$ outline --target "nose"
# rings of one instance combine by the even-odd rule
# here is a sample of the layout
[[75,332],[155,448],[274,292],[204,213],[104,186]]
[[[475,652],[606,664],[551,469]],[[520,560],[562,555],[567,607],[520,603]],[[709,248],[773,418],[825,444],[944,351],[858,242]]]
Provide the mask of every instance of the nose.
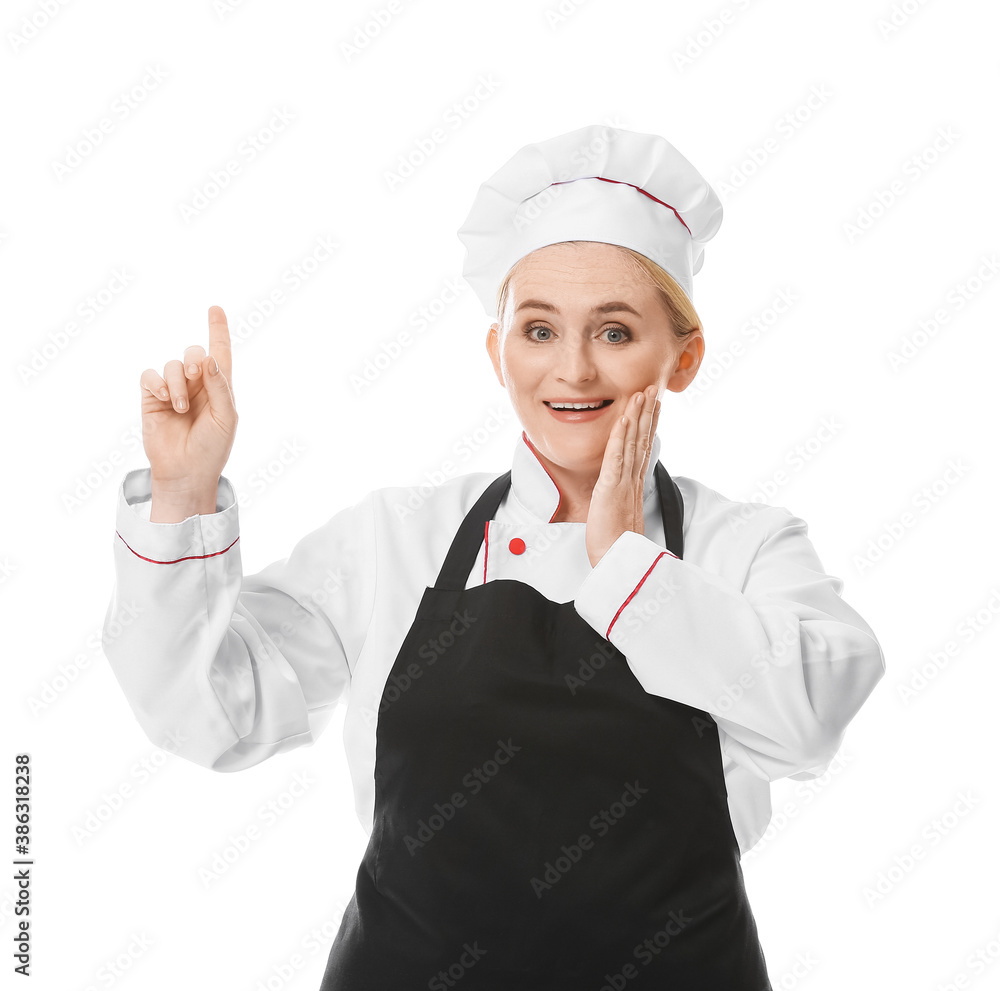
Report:
[[560,349],[557,364],[557,380],[561,382],[576,383],[591,381],[596,377],[597,368],[593,353],[587,342],[578,341]]

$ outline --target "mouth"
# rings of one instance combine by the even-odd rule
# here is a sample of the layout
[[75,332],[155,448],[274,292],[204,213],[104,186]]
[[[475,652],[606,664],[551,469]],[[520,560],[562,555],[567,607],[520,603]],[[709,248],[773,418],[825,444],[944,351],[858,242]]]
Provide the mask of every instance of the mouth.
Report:
[[606,399],[602,400],[585,400],[547,401],[543,401],[545,405],[552,409],[564,412],[580,411],[581,412],[602,409],[612,404],[613,399]]
[[614,402],[610,399],[574,401],[570,399],[560,400],[542,401],[548,408],[551,416],[558,421],[568,424],[580,424],[599,419],[608,407]]

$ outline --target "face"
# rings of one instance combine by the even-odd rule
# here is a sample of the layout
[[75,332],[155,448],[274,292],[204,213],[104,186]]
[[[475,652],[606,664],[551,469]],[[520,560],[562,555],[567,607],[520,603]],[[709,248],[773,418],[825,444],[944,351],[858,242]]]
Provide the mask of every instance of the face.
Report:
[[[542,456],[569,471],[599,473],[615,418],[622,416],[632,395],[655,383],[658,390],[683,391],[695,376],[705,345],[700,331],[693,332],[683,344],[675,337],[670,320],[654,286],[636,277],[618,246],[597,242],[551,244],[526,256],[511,281],[503,325],[492,324],[486,342],[498,379],[506,389],[527,437]],[[599,413],[556,414],[548,404],[564,401],[589,402],[595,400],[607,401]]]

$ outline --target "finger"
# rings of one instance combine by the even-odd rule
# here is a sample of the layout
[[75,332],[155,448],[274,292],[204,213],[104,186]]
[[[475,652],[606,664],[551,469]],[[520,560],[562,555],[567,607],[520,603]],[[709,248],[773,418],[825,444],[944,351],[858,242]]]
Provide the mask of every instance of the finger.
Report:
[[625,435],[622,442],[622,451],[621,470],[619,481],[624,481],[632,477],[632,464],[635,459],[635,443],[636,425],[639,421],[639,415],[642,411],[642,407],[635,404],[640,393],[633,393],[628,402],[628,408],[625,418]]
[[232,388],[232,376],[231,343],[227,319],[224,311],[221,306],[214,305],[209,308],[209,354],[216,358],[220,370]]
[[180,412],[185,412],[189,407],[189,401],[188,390],[183,368],[181,361],[175,359],[165,363],[163,377],[169,390],[174,409]]
[[651,426],[656,405],[656,388],[655,383],[644,390],[644,401],[638,425],[637,442],[642,455],[637,460],[641,462],[637,477],[643,477],[651,444]]
[[202,374],[204,385],[213,416],[217,421],[229,427],[234,427],[237,420],[234,400],[231,388],[221,371],[221,366],[213,373],[213,367],[218,359],[210,355],[203,361]]
[[597,484],[599,486],[613,486],[617,485],[621,475],[621,465],[627,426],[627,415],[617,417],[607,443]]
[[201,365],[206,353],[204,348],[200,345],[194,344],[185,349],[183,357],[183,362],[186,375],[188,379],[193,379],[201,374]]
[[[646,475],[648,470],[651,457],[654,438],[659,415],[660,402],[657,398],[654,403],[654,411],[651,419],[650,440],[645,452],[638,487],[641,499],[641,494],[644,490]],[[642,511],[642,507],[637,507],[637,511]]]
[[628,408],[626,430],[624,441],[621,475],[622,479],[632,479],[634,468],[636,439],[638,432],[638,423],[641,416],[642,407],[636,404],[640,398],[644,398],[642,393],[636,393],[631,397]]
[[165,402],[169,402],[169,391],[163,378],[153,368],[147,368],[140,374],[140,387],[143,392],[144,397],[148,396],[158,401]]
[[637,486],[641,492],[649,462],[652,445],[652,439],[658,414],[659,404],[654,391],[653,397],[647,397],[646,404],[651,412],[644,413],[644,420],[649,421],[646,427],[640,426],[640,432],[644,438],[641,465],[636,475]]

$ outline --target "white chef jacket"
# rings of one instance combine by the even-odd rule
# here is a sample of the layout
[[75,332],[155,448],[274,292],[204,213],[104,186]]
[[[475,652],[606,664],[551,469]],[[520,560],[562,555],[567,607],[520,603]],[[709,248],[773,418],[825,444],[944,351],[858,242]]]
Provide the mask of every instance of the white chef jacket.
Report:
[[[139,723],[152,742],[217,772],[239,770],[318,739],[338,702],[346,702],[344,737],[358,818],[369,835],[373,826],[377,710],[393,664],[426,587],[433,585],[458,526],[497,472],[475,472],[452,478],[437,486],[377,488],[300,539],[288,556],[247,577],[242,574],[237,503],[231,481],[220,477],[216,512],[173,523],[150,522],[150,469],[128,471],[119,490],[114,547],[116,581],[104,623],[103,649]],[[821,775],[836,753],[848,724],[884,673],[884,656],[869,626],[840,596],[843,580],[825,574],[803,521],[784,508],[731,500],[689,477],[674,477],[683,499],[683,560],[666,550],[654,475],[661,439],[655,435],[644,484],[644,534],[624,531],[593,568],[585,549],[585,522],[553,522],[561,493],[521,433],[513,453],[511,485],[490,522],[466,588],[502,578],[525,582],[554,602],[573,601],[578,614],[622,652],[643,689],[707,712],[717,724],[733,830],[743,854],[763,835],[771,816],[769,781],[787,776],[800,779]],[[120,612],[136,616],[128,625],[114,622]],[[581,657],[581,679],[585,686],[588,660]]]

